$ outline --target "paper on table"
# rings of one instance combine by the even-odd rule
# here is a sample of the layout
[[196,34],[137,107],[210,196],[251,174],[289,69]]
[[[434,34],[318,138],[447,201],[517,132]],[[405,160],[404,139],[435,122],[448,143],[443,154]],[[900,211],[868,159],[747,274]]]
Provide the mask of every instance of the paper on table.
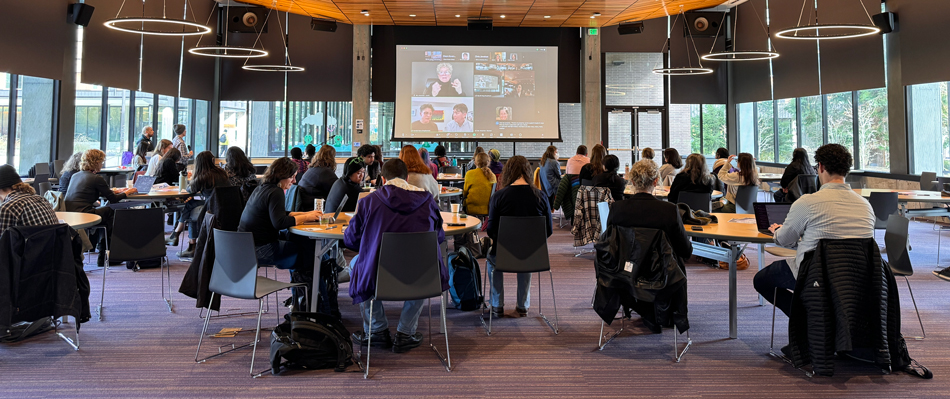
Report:
[[750,224],[756,224],[756,219],[752,218],[735,218],[728,221],[731,223]]

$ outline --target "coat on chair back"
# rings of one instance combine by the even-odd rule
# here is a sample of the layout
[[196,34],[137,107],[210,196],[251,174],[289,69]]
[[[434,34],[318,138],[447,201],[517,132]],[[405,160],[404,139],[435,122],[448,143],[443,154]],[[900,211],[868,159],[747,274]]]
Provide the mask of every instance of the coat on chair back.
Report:
[[583,186],[579,188],[576,202],[574,208],[574,216],[573,220],[572,231],[574,238],[574,246],[579,247],[595,241],[600,235],[601,230],[600,213],[597,204],[601,202],[607,202],[611,205],[614,201],[609,188],[605,187]]

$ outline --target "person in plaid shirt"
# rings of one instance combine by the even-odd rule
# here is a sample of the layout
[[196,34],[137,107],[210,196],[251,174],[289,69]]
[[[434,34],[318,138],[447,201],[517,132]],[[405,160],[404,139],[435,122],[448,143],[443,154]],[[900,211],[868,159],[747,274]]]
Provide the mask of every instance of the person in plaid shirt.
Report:
[[9,165],[2,165],[0,169],[0,235],[10,227],[21,226],[33,226],[57,224],[58,219],[49,202],[38,195],[30,185],[23,183],[15,169]]
[[189,151],[188,147],[184,140],[186,133],[186,126],[181,124],[177,124],[173,126],[175,136],[172,142],[172,146],[180,151],[181,155],[181,159],[177,162],[183,165],[187,165],[189,161],[194,154],[193,151]]

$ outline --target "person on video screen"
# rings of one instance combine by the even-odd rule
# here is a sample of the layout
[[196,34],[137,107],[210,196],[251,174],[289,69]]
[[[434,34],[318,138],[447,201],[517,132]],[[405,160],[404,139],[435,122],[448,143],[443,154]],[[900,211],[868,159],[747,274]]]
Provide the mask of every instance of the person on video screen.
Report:
[[420,119],[411,123],[411,131],[439,131],[436,123],[431,121],[434,110],[433,105],[427,103],[420,106]]
[[461,82],[458,78],[452,79],[453,67],[451,63],[438,63],[436,68],[438,80],[430,84],[426,89],[423,95],[435,97],[448,97],[465,96],[463,91]]
[[506,121],[511,120],[511,112],[510,107],[500,107],[498,111],[498,115],[497,120],[502,121]]
[[473,128],[471,122],[467,120],[468,108],[464,103],[458,103],[453,108],[452,120],[445,123],[444,132],[472,132]]
[[521,84],[517,84],[514,90],[510,92],[509,96],[516,97],[521,97],[525,96],[525,94],[523,90],[523,86]]

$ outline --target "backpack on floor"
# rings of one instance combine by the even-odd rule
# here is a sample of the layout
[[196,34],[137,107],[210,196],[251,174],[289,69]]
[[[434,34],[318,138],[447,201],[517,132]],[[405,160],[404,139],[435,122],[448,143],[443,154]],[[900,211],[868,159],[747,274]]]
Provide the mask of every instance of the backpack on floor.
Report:
[[480,309],[483,302],[484,298],[480,290],[482,286],[480,268],[475,258],[466,247],[460,247],[458,251],[449,254],[448,259],[450,294],[457,310],[468,311]]
[[294,312],[285,315],[285,321],[277,326],[271,334],[271,352],[270,357],[273,374],[279,374],[283,369],[321,369],[332,368],[337,372],[344,372],[348,366],[353,365],[353,349],[350,334],[339,320],[326,314],[305,312]]

